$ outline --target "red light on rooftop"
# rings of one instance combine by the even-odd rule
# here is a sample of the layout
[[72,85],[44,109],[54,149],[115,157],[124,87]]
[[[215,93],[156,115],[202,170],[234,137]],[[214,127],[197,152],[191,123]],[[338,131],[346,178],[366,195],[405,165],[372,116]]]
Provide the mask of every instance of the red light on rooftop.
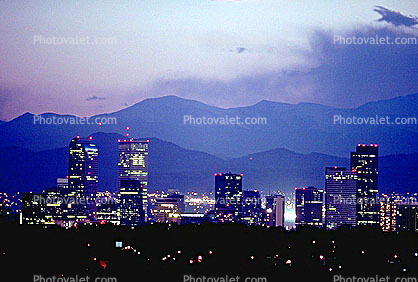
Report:
[[222,176],[222,173],[218,174],[221,176]]
[[338,166],[334,166],[334,169],[338,168],[336,167]]
[[150,142],[149,138],[148,140],[147,138],[146,142]]
[[69,177],[70,176],[66,176],[67,180]]
[[80,139],[80,136],[76,136],[77,139]]
[[367,144],[362,144],[362,147],[365,147],[366,145]]
[[217,173],[214,173],[214,176],[217,176]]
[[126,136],[129,136],[129,133],[126,133]]
[[106,221],[105,220],[101,220],[100,223],[102,225],[106,224]]
[[356,172],[356,169],[353,169],[352,172]]
[[126,130],[130,130],[130,127],[128,126],[127,125]]
[[89,136],[89,140],[92,140],[94,138],[91,136]]
[[101,126],[102,126],[102,122],[99,122],[98,125]]
[[240,176],[243,176],[245,174],[241,173]]

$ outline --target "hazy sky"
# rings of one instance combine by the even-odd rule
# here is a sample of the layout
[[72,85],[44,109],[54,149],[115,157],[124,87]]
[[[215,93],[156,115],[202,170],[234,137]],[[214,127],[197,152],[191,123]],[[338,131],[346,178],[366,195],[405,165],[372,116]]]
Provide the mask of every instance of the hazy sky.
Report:
[[[149,97],[172,95],[195,99],[215,106],[230,107],[249,105],[264,99],[289,103],[312,102],[341,107],[353,107],[370,101],[418,92],[418,45],[342,45],[333,43],[334,35],[371,37],[380,36],[417,37],[418,1],[412,1],[276,1],[253,0],[229,1],[204,0],[186,1],[177,0],[163,1],[8,1],[2,0],[0,6],[0,119],[8,120],[28,111],[34,113],[51,112],[87,115],[118,110]],[[55,37],[65,40],[87,37],[92,41],[97,37],[110,39],[110,44],[91,45],[81,44],[41,44],[40,40]]]

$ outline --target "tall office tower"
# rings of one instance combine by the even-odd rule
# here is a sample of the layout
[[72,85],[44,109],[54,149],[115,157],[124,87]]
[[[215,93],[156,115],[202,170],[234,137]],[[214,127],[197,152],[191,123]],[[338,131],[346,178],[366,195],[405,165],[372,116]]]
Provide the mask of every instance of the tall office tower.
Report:
[[325,201],[326,209],[325,224],[328,229],[334,229],[344,225],[354,227],[356,224],[356,209],[357,175],[355,171],[347,170],[341,167],[326,167],[326,176],[325,187],[326,197]]
[[358,198],[356,210],[357,214],[357,225],[365,225],[379,227],[379,216],[380,204],[378,200],[378,144],[372,144],[368,145],[364,144],[358,144],[356,148],[356,152],[351,152],[351,169],[357,172],[358,181],[357,194],[357,198]]
[[220,223],[229,222],[240,222],[242,213],[242,182],[243,174],[233,174],[230,172],[225,174],[221,173],[215,173],[215,220]]
[[295,222],[296,226],[305,225],[311,225],[319,227],[323,227],[322,219],[323,197],[323,190],[318,189],[314,187],[304,187],[302,188],[296,188],[295,191],[296,218]]
[[144,224],[147,220],[148,198],[147,200],[148,188],[148,150],[149,140],[138,140],[131,138],[126,139],[118,139],[119,148],[118,179],[119,186],[120,208],[120,221],[122,225],[127,225],[134,226]]
[[81,138],[77,136],[70,141],[69,148],[69,153],[68,192],[66,196],[75,200],[74,206],[71,204],[69,218],[73,217],[76,221],[86,219],[90,221],[96,221],[96,197],[98,181],[98,149],[92,140],[92,137],[86,138]]
[[285,219],[284,221],[285,205],[285,197],[282,195],[272,195],[266,197],[266,213],[267,211],[266,225],[270,227],[284,227]]
[[383,194],[380,203],[380,226],[383,231],[396,231],[397,227],[397,219],[398,201],[396,198]]
[[263,225],[265,220],[265,215],[264,211],[261,206],[261,201],[260,192],[256,190],[243,190],[242,205],[242,222],[247,225]]
[[414,232],[418,232],[418,203],[416,202],[404,203],[398,205],[397,226],[397,230],[398,232],[403,231]]

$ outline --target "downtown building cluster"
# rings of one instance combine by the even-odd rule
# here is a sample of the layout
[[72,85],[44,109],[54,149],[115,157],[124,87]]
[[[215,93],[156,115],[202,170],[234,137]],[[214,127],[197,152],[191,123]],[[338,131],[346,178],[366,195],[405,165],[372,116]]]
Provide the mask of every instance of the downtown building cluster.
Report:
[[[285,195],[267,195],[263,199],[259,190],[243,190],[243,174],[228,173],[214,173],[215,187],[214,192],[215,199],[213,209],[204,213],[185,213],[185,197],[176,190],[170,190],[165,194],[156,196],[148,194],[148,156],[150,140],[129,138],[128,133],[126,138],[118,140],[119,159],[118,164],[118,191],[116,196],[108,192],[97,192],[99,152],[91,137],[85,138],[75,137],[70,141],[68,174],[67,178],[58,178],[56,188],[48,189],[41,193],[23,193],[22,198],[22,211],[20,221],[25,224],[57,224],[64,227],[71,227],[80,224],[91,224],[110,223],[118,225],[139,226],[149,223],[199,224],[204,222],[225,223],[231,222],[272,227],[285,227]],[[367,226],[378,227],[386,231],[417,231],[418,214],[417,203],[412,201],[405,203],[399,197],[383,195],[379,198],[378,189],[378,144],[358,144],[355,151],[351,153],[350,168],[333,166],[325,168],[325,190],[309,186],[295,189],[295,227],[306,225],[315,226],[319,228],[334,229],[344,226]]]
[[385,231],[418,231],[418,215],[417,211],[418,205],[415,197],[394,196],[390,197],[384,194],[379,198],[378,179],[378,144],[358,144],[355,151],[350,154],[350,168],[340,167],[325,167],[325,191],[312,187],[296,188],[296,218],[295,222],[296,226],[309,225],[331,229],[342,227],[369,226],[379,228]]
[[69,155],[68,176],[64,178],[58,178],[56,187],[47,189],[41,193],[22,193],[22,210],[20,220],[22,224],[41,224],[50,225],[57,224],[63,227],[72,227],[81,224],[101,224],[108,223],[130,226],[140,226],[149,222],[182,224],[210,222],[222,223],[231,222],[239,222],[249,225],[279,226],[284,227],[284,195],[274,195],[266,197],[266,208],[262,208],[260,192],[256,190],[242,190],[242,174],[223,173],[215,174],[215,202],[214,209],[205,214],[197,213],[185,213],[184,196],[175,190],[171,190],[159,197],[148,197],[148,152],[150,140],[142,140],[131,138],[118,139],[119,158],[118,165],[118,194],[114,197],[110,192],[97,192],[98,178],[98,164],[99,152],[91,137],[83,138],[77,136],[70,141],[69,148]]

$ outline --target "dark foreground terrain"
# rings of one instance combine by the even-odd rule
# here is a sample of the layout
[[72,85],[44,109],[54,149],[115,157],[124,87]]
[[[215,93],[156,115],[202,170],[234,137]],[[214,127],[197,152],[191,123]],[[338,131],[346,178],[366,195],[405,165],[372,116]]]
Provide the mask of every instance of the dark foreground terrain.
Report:
[[[418,233],[385,233],[367,228],[345,229],[330,231],[308,228],[300,229],[296,231],[286,231],[278,228],[248,227],[240,225],[216,225],[212,224],[177,226],[160,225],[156,224],[133,229],[108,225],[92,226],[83,226],[68,230],[56,227],[26,226],[3,222],[0,226],[0,265],[2,281],[84,282],[89,281],[173,281],[212,282],[318,281],[395,281],[400,282],[409,280],[396,280],[397,277],[417,277],[418,269]],[[122,247],[116,246],[116,242],[122,242]]]

